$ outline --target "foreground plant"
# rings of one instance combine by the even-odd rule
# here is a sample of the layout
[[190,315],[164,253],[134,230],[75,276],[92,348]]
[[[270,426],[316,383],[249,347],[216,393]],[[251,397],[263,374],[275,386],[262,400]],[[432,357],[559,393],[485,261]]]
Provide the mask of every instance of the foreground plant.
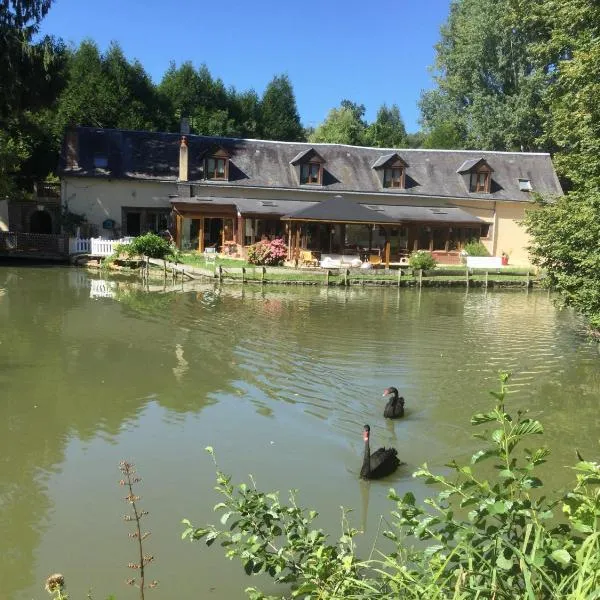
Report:
[[148,515],[148,511],[141,509],[137,504],[141,498],[134,493],[134,485],[139,484],[142,479],[137,475],[134,464],[122,460],[119,467],[123,477],[118,484],[127,488],[128,493],[123,499],[131,506],[133,513],[123,516],[126,522],[134,524],[134,531],[129,533],[129,537],[137,542],[138,554],[137,562],[132,562],[128,563],[128,567],[139,572],[139,578],[131,578],[127,580],[127,584],[138,587],[141,600],[144,600],[145,587],[152,588],[159,584],[156,580],[147,584],[145,579],[146,573],[146,566],[155,559],[153,556],[144,552],[143,542],[151,534],[147,532],[142,533],[141,524],[142,519]]
[[[535,472],[550,454],[548,448],[520,449],[525,441],[543,433],[542,424],[519,411],[514,420],[505,408],[509,374],[500,374],[500,390],[494,393],[495,409],[472,416],[473,426],[493,425],[493,429],[474,434],[487,445],[473,455],[469,464],[448,463],[449,474],[435,474],[425,465],[413,475],[440,490],[419,505],[410,491],[401,497],[392,490],[389,497],[397,504],[391,515],[391,527],[383,535],[392,542],[392,550],[375,552],[376,559],[360,560],[355,553],[354,538],[358,532],[350,527],[343,511],[341,538],[330,544],[326,535],[312,524],[318,513],[299,508],[292,492],[289,505],[281,504],[277,493],[264,494],[253,485],[232,486],[230,478],[217,469],[217,490],[224,498],[214,509],[222,512],[221,525],[231,522],[228,529],[212,525],[197,529],[187,519],[182,537],[192,541],[202,539],[210,546],[218,539],[230,558],[239,557],[247,574],[267,573],[291,589],[288,597],[399,599],[567,599],[578,600],[600,598],[600,468],[598,463],[582,460],[575,467],[577,483],[566,495],[550,500],[541,494],[542,482]],[[251,587],[246,590],[252,599],[272,598]],[[555,512],[561,507],[566,521],[557,524]]]

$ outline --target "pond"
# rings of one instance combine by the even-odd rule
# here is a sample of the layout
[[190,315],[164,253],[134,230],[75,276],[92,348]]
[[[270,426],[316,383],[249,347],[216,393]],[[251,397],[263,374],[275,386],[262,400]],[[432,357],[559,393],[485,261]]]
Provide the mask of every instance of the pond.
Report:
[[[439,471],[450,458],[466,459],[478,446],[471,436],[470,415],[493,405],[488,390],[497,388],[498,369],[512,370],[510,410],[527,409],[547,427],[543,441],[553,448],[555,468],[544,475],[554,489],[569,483],[576,450],[596,457],[600,390],[600,359],[596,346],[586,340],[583,321],[569,311],[556,311],[547,292],[414,289],[350,289],[204,285],[167,292],[143,292],[134,281],[102,281],[80,270],[60,267],[0,266],[0,596],[22,600],[46,597],[42,583],[51,572],[64,572],[72,599],[85,597],[90,588],[96,600],[113,593],[119,598],[136,598],[136,592],[124,585],[137,551],[122,517],[127,511],[117,463],[123,459],[134,461],[142,478],[140,506],[149,511],[147,550],[156,557],[147,574],[161,582],[146,598],[244,598],[243,588],[255,582],[244,575],[239,563],[224,559],[222,549],[180,541],[184,516],[199,524],[215,521],[214,464],[203,448],[213,445],[220,468],[242,482],[251,473],[263,490],[299,489],[300,504],[320,510],[319,524],[336,537],[340,531],[340,506],[352,508],[351,523],[365,532],[360,543],[368,549],[376,536],[381,516],[389,513],[388,490],[425,492],[410,475],[423,461]],[[406,465],[386,480],[364,483],[358,477],[362,455],[362,425],[370,423],[374,445],[394,445]],[[406,399],[407,416],[399,422],[384,422],[382,390],[393,384]]]

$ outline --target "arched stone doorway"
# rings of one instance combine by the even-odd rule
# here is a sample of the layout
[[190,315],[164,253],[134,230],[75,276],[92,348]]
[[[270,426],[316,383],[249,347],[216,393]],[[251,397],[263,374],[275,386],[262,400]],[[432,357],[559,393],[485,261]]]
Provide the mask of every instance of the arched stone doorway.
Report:
[[51,216],[48,211],[41,210],[37,210],[31,214],[30,219],[30,227],[29,229],[31,233],[50,234],[52,233],[52,220]]

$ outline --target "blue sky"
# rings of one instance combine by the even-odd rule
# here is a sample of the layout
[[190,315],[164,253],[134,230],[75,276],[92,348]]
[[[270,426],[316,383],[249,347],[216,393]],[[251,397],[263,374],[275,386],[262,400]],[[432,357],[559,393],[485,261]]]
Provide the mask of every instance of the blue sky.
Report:
[[365,105],[367,120],[372,121],[381,103],[398,104],[409,131],[417,131],[419,114],[417,104],[421,91],[433,86],[428,68],[434,61],[434,44],[439,40],[439,28],[447,18],[450,0],[385,0],[377,2],[326,0],[310,3],[269,0],[210,2],[175,0],[105,0],[101,3],[82,0],[56,0],[42,23],[41,33],[53,34],[77,46],[83,39],[92,38],[104,51],[113,40],[120,44],[129,59],[137,58],[157,83],[172,60],[179,64],[190,59],[196,67],[205,62],[212,74],[241,90],[253,87],[260,95],[273,75],[286,72],[292,81],[303,125],[316,125],[324,119],[328,111],[345,98]]

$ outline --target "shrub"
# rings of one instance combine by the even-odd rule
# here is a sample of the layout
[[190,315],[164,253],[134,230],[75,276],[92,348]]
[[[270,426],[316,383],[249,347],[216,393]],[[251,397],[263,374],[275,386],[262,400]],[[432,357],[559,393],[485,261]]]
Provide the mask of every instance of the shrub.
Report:
[[271,241],[260,241],[256,243],[248,248],[248,261],[250,264],[275,266],[282,265],[287,254],[287,249],[284,242],[281,238],[277,238]]
[[421,269],[424,270],[429,270],[434,269],[437,263],[433,257],[430,252],[423,250],[418,250],[410,254],[409,260],[409,264],[412,269],[417,270]]
[[490,256],[489,252],[484,244],[480,240],[474,239],[470,239],[464,246],[464,251],[470,256],[482,256],[480,257]]
[[122,246],[122,250],[131,256],[137,255],[144,256],[155,259],[166,259],[172,254],[173,248],[171,244],[164,238],[154,233],[147,233],[133,239],[130,243]]
[[[519,411],[514,419],[505,410],[508,374],[502,372],[500,390],[492,393],[496,406],[490,411],[473,415],[471,425],[491,425],[493,430],[474,434],[487,444],[472,456],[467,466],[449,461],[450,476],[435,474],[425,465],[412,475],[437,488],[439,492],[418,504],[411,491],[400,497],[391,489],[389,498],[396,503],[385,536],[393,545],[385,553],[373,553],[378,558],[364,561],[356,556],[354,538],[358,532],[347,524],[347,512],[342,512],[342,536],[331,544],[326,535],[312,524],[318,513],[299,508],[292,493],[289,504],[281,503],[278,493],[262,493],[254,484],[233,486],[230,478],[217,470],[217,490],[224,498],[214,509],[222,512],[221,526],[209,525],[199,529],[186,520],[182,537],[191,541],[204,539],[208,547],[218,540],[229,558],[239,557],[247,574],[265,573],[292,588],[291,596],[329,599],[368,598],[373,600],[412,599],[516,599],[529,600],[566,598],[577,599],[597,598],[600,569],[600,464],[582,459],[575,467],[577,481],[569,492],[553,500],[540,493],[543,484],[536,472],[550,454],[546,447],[519,450],[524,442],[543,433],[542,424]],[[253,600],[272,598],[254,588],[245,590]],[[561,509],[565,519],[556,523],[553,510]],[[485,462],[492,463],[485,469],[480,465]]]

